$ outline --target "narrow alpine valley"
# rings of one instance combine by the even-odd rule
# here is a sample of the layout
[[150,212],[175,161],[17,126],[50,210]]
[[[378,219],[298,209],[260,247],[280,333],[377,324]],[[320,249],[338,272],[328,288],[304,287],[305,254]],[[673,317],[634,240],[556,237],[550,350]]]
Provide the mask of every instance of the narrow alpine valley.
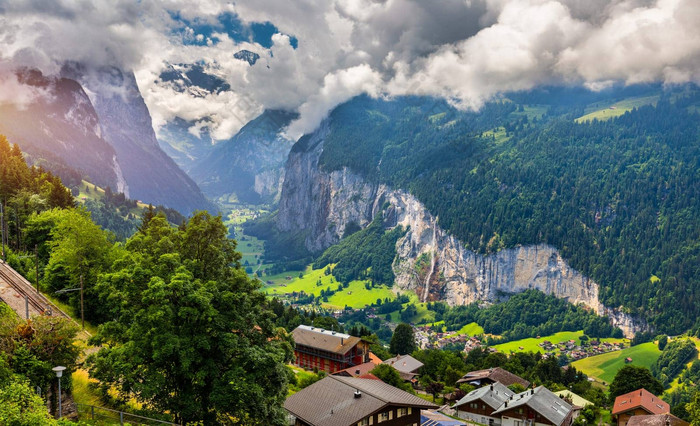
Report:
[[618,0],[583,3],[572,0],[438,1],[395,0],[144,2],[94,0],[89,2],[0,2],[0,306],[0,425],[133,425],[456,426],[700,426],[700,85],[700,8],[684,0]]

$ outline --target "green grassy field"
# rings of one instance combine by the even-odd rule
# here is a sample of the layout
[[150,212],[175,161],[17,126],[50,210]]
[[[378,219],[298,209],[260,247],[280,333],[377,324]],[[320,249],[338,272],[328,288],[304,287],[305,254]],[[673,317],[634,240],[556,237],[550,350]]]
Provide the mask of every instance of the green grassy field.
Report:
[[617,351],[590,357],[576,361],[572,365],[589,376],[606,383],[610,383],[619,369],[625,365],[625,358],[630,357],[633,361],[631,365],[649,367],[657,360],[661,353],[656,344],[652,342],[648,342],[643,344]]
[[575,332],[561,332],[539,338],[528,338],[496,345],[493,347],[502,352],[507,353],[520,351],[529,352],[536,352],[545,353],[544,349],[538,345],[546,340],[556,344],[572,340],[578,342],[578,338],[583,334],[582,330]]
[[[87,181],[82,180],[79,190],[79,194],[74,197],[77,202],[81,204],[88,200],[97,201],[103,201],[105,196],[105,190]],[[143,210],[147,208],[148,204],[137,202],[137,207],[129,210],[130,213],[136,216],[141,216]]]
[[446,336],[447,337],[454,337],[460,335],[476,336],[477,335],[484,334],[484,329],[475,322],[470,323],[464,326],[460,329]]
[[[427,309],[427,303],[421,303],[419,298],[415,293],[408,291],[410,292],[403,293],[409,297],[409,302],[402,305],[405,308],[409,304],[413,303],[416,307],[417,313],[409,322],[416,324],[422,324],[429,323],[434,321],[435,313]],[[399,310],[389,313],[392,322],[397,323],[403,322],[398,311]],[[383,319],[386,315],[382,315]]]
[[[583,331],[578,331],[574,332],[561,332],[551,335],[538,338],[528,338],[509,342],[493,346],[496,349],[507,354],[511,352],[538,352],[543,353],[546,351],[538,345],[546,340],[556,344],[568,341],[573,339],[578,345],[579,341],[579,337],[583,335]],[[603,338],[600,342],[617,343],[624,343],[629,346],[629,341],[625,339]]]
[[395,298],[394,292],[389,288],[385,286],[376,287],[369,290],[365,289],[365,281],[352,281],[347,288],[340,291],[329,297],[328,304],[337,307],[342,308],[347,305],[353,308],[362,308],[376,302],[378,298],[384,299],[387,298],[391,300]]
[[626,112],[630,111],[636,107],[652,104],[656,104],[660,96],[656,95],[654,96],[649,96],[626,99],[609,105],[595,104],[588,107],[585,115],[574,120],[579,123],[595,119],[602,120],[606,120],[623,115]]
[[527,105],[523,107],[523,111],[516,111],[510,114],[513,116],[526,116],[530,120],[535,118],[539,119],[545,114],[546,114],[549,107],[545,105]]
[[[249,266],[252,270],[251,276],[258,270],[264,270],[273,265],[257,262],[264,256],[264,242],[255,237],[244,234],[242,224],[247,221],[267,212],[265,207],[247,205],[245,204],[227,204],[225,207],[228,213],[224,216],[224,224],[229,228],[233,227],[237,243],[237,250],[242,254],[241,264],[245,267]],[[263,277],[264,281],[270,278]]]
[[[266,283],[263,289],[268,295],[272,295],[303,291],[307,294],[320,295],[321,290],[331,289],[335,292],[323,306],[335,308],[342,308],[347,305],[353,308],[362,308],[375,302],[379,298],[393,300],[395,296],[393,290],[385,286],[377,286],[368,290],[365,286],[365,281],[352,281],[347,287],[340,291],[336,291],[339,283],[330,275],[325,275],[325,269],[312,269],[310,265],[299,279],[299,273],[290,272],[264,277]],[[322,285],[317,285],[319,278]],[[266,282],[271,281],[272,285]],[[288,281],[287,277],[292,277]]]
[[[299,278],[299,273],[292,271],[287,272],[268,277],[264,277],[266,281],[271,281],[275,284],[265,284],[262,290],[269,294],[279,294],[304,291],[307,294],[319,295],[321,291],[327,288],[336,289],[338,285],[332,275],[325,275],[324,269],[312,269],[310,265],[303,273],[303,277]],[[319,278],[321,281],[321,286],[317,285]],[[288,281],[286,277],[292,277]]]

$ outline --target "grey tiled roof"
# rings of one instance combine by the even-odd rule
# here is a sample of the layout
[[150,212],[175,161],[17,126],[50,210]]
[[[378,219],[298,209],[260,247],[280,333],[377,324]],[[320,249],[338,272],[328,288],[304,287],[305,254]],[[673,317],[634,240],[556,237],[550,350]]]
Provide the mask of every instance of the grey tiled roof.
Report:
[[[424,408],[437,408],[437,406],[422,399],[378,380],[374,380],[336,376],[328,376],[323,379],[287,398],[284,405],[285,409],[297,417],[314,426],[345,426],[357,423],[358,421],[388,405],[412,407],[419,409]],[[355,398],[355,391],[360,391],[361,397]]]
[[530,389],[514,396],[510,400],[506,401],[508,405],[503,404],[494,414],[502,413],[513,408],[526,405],[540,414],[556,425],[561,425],[573,408],[572,406],[543,386],[539,386],[533,390]]
[[671,414],[659,414],[655,415],[634,415],[628,420],[627,425],[632,426],[688,426],[689,423]]
[[467,394],[454,405],[454,408],[479,400],[483,401],[494,410],[496,410],[508,399],[512,396],[514,396],[514,393],[501,383],[497,382],[492,385],[476,389]]
[[500,367],[474,371],[472,371],[464,375],[457,383],[464,383],[479,382],[484,379],[488,379],[494,382],[499,382],[507,386],[517,383],[521,384],[525,388],[529,387],[530,382]]
[[399,355],[396,357],[387,359],[382,363],[391,365],[400,372],[407,373],[413,373],[424,365],[423,363],[409,355]]

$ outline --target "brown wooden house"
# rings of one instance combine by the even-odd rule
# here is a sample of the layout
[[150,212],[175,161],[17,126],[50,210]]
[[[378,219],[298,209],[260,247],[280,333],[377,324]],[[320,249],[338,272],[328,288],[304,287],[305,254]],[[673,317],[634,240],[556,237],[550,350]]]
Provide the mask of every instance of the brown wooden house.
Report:
[[458,401],[452,408],[456,410],[456,415],[461,418],[473,422],[495,426],[501,425],[501,417],[492,415],[502,404],[516,394],[499,382],[496,383],[476,389],[470,392]]
[[337,332],[304,325],[299,325],[292,333],[295,344],[295,359],[294,364],[300,367],[308,369],[315,369],[332,373],[365,363],[369,361],[369,343],[357,337]]
[[543,386],[540,386],[534,389],[529,389],[506,400],[492,415],[500,417],[502,426],[571,426],[575,417],[575,411],[572,405],[553,393]]
[[516,383],[520,384],[525,388],[529,387],[530,382],[510,372],[499,367],[474,371],[465,374],[459,381],[458,379],[457,384],[466,383],[478,387],[484,386],[499,382],[505,386],[509,386]]
[[436,408],[436,405],[381,381],[331,375],[288,397],[284,405],[289,414],[290,424],[298,426],[419,426],[421,422],[421,410]]
[[618,396],[615,400],[613,407],[612,414],[616,421],[618,426],[625,426],[631,417],[635,416],[661,414],[665,414],[670,412],[670,405],[645,389],[638,389],[638,390]]

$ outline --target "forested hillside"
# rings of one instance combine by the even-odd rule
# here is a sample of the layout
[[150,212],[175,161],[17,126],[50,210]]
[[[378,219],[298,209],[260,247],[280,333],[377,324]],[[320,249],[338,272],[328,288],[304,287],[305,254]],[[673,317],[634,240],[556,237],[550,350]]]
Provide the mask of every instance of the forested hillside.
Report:
[[[330,116],[330,129],[319,164],[327,171],[348,167],[370,180],[410,191],[439,219],[441,227],[459,238],[470,249],[484,254],[519,245],[546,243],[555,246],[572,266],[601,284],[600,300],[607,306],[624,306],[629,313],[642,315],[658,330],[676,334],[692,327],[700,315],[700,141],[698,109],[700,93],[694,86],[666,92],[647,87],[660,97],[655,105],[645,105],[610,120],[576,122],[588,105],[616,94],[562,93],[515,95],[511,99],[489,104],[477,112],[459,112],[442,101],[424,98],[404,98],[388,101],[359,97],[337,108]],[[304,138],[294,149],[304,149]]]
[[[285,366],[293,357],[291,337],[275,326],[273,313],[257,282],[250,279],[240,265],[241,256],[220,217],[199,211],[177,227],[170,224],[164,213],[148,207],[142,214],[137,231],[123,243],[115,243],[113,234],[98,227],[84,207],[74,205],[72,193],[55,176],[39,168],[27,166],[19,148],[0,136],[0,201],[7,210],[3,235],[8,237],[7,262],[32,281],[36,280],[35,270],[39,271],[38,288],[79,312],[84,305],[85,320],[100,327],[92,343],[99,347],[79,366],[76,361],[85,341],[79,346],[72,343],[78,328],[50,317],[19,319],[11,310],[0,306],[0,405],[6,409],[5,389],[23,391],[55,382],[52,366],[66,365],[65,386],[70,391],[71,373],[78,368],[89,368],[91,377],[101,382],[103,404],[113,403],[112,394],[120,399],[137,401],[143,413],[164,416],[180,423],[200,422],[214,424],[234,418],[245,424],[284,424],[286,415],[282,407],[291,373]],[[8,417],[10,424],[53,424],[34,420],[47,418],[44,400],[39,397],[30,399],[31,409]],[[109,203],[129,204],[123,196],[107,194]],[[83,287],[83,292],[56,294],[59,290]],[[36,417],[18,423],[14,420],[31,415]]]

